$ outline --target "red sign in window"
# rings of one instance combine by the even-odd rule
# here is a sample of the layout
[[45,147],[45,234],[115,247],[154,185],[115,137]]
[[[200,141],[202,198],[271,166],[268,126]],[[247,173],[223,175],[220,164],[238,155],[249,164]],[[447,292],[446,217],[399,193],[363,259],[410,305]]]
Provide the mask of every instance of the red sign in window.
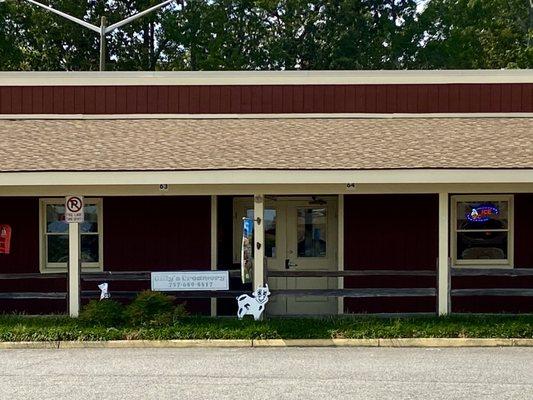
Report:
[[0,254],[9,254],[10,252],[10,248],[11,236],[12,230],[10,226],[5,224],[0,224]]

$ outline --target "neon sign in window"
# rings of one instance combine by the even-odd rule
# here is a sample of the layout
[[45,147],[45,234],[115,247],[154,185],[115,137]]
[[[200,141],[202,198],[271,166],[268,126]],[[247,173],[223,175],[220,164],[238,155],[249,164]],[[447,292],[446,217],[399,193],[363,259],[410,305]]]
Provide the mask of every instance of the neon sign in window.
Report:
[[480,205],[480,206],[472,208],[470,211],[466,213],[466,219],[471,222],[486,222],[499,215],[500,213],[499,209],[492,205]]

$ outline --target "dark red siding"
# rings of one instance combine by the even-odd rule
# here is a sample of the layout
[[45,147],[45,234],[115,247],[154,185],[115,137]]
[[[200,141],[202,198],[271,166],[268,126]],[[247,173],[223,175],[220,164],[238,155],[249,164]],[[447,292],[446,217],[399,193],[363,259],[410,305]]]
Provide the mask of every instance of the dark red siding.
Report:
[[35,198],[4,198],[0,197],[0,224],[9,224],[12,228],[12,232],[11,251],[9,255],[0,254],[0,273],[32,273],[39,272],[39,200]]
[[[209,270],[211,257],[210,214],[210,195],[201,197],[108,197],[104,199],[104,260],[105,270],[113,271],[156,270]],[[113,282],[110,290],[141,290],[150,288],[150,282]],[[192,312],[210,314],[210,299],[201,300],[187,300],[187,308]]]
[[[210,196],[202,197],[108,197],[103,200],[104,218],[104,269],[110,271],[198,269],[203,270],[210,270]],[[0,273],[39,273],[39,200],[35,198],[0,198],[0,224],[9,223],[13,229],[12,250],[10,255],[0,255]],[[66,277],[57,279],[0,280],[0,292],[67,292]],[[31,313],[67,312],[65,300],[0,300],[0,312],[10,312],[15,311]],[[129,290],[136,291],[150,288],[150,282],[119,282],[113,281],[110,285],[111,291]],[[188,310],[197,313],[210,313],[210,300],[187,300]],[[82,290],[97,290],[95,282],[82,282]]]
[[533,194],[516,194],[514,198],[514,225],[515,267],[520,268],[533,268]]
[[116,86],[0,87],[0,114],[71,114],[75,113],[97,114],[174,113],[180,114],[259,113],[465,113],[476,112],[533,112],[533,84],[400,84],[370,85],[303,85],[181,86]]
[[118,271],[123,270],[166,270],[187,269],[210,270],[210,196],[192,197],[104,197],[104,228],[105,232],[104,261],[106,270]]
[[[11,251],[9,255],[0,255],[0,273],[39,273],[39,200],[35,198],[0,198],[0,224],[9,224],[12,228]],[[66,292],[66,278],[41,280],[31,279],[10,280],[0,281],[0,292]],[[0,312],[11,312],[18,311],[30,313],[54,313],[66,311],[66,300],[52,300],[48,301],[36,300],[0,300]]]
[[[347,195],[345,199],[345,246],[344,256],[345,270],[367,270],[371,269],[394,270],[436,270],[436,262],[438,251],[438,197],[434,195]],[[346,313],[436,312],[436,298],[407,298],[381,299],[377,298],[359,299],[346,298],[344,303]],[[390,276],[348,277],[344,279],[345,288],[436,288],[436,278],[432,277]]]

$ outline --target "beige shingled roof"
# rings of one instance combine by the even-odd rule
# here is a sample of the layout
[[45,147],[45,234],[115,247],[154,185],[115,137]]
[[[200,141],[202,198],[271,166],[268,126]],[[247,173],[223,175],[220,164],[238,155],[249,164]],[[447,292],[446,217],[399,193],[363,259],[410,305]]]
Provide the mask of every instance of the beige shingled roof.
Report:
[[372,119],[342,118],[258,119],[126,119],[92,120],[0,120],[0,171],[79,171],[202,170],[255,169],[297,170],[311,169],[336,170],[446,168],[533,168],[533,118],[394,118]]

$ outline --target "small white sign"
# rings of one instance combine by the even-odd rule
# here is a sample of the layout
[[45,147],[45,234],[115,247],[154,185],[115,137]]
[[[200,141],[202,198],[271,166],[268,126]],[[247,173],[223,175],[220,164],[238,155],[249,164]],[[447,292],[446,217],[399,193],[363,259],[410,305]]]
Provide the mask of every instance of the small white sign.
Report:
[[82,196],[66,196],[65,201],[65,222],[70,223],[80,223],[84,222],[84,204]]
[[244,294],[238,297],[237,298],[238,306],[238,310],[237,315],[239,320],[243,318],[245,314],[246,315],[253,315],[254,320],[259,320],[263,312],[271,294],[268,287],[268,283],[263,287],[259,287],[253,292],[251,296]]
[[178,271],[176,272],[151,272],[151,291],[218,291],[229,290],[229,271]]

